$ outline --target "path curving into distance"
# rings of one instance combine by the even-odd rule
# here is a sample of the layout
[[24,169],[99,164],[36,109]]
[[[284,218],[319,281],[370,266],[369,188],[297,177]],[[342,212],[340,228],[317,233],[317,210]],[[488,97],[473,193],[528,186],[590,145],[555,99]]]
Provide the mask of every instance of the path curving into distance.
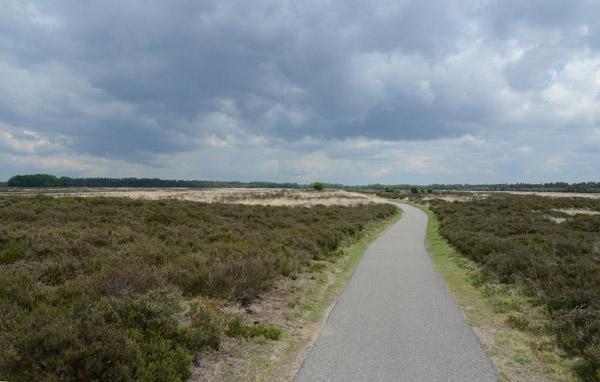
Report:
[[500,381],[499,376],[479,339],[465,319],[444,281],[434,267],[425,248],[427,215],[418,209],[404,204],[395,204],[405,210],[405,216],[369,246],[346,287],[330,314],[324,328],[295,377],[296,382],[319,381]]

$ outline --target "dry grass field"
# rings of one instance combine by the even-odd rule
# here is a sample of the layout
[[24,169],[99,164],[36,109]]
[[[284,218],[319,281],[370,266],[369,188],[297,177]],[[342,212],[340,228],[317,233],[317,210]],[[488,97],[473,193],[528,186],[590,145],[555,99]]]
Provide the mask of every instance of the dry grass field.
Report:
[[370,203],[384,203],[377,199],[369,199],[365,195],[347,192],[340,190],[326,190],[318,192],[311,190],[287,189],[247,189],[225,188],[221,189],[149,188],[31,188],[4,188],[0,190],[0,195],[35,195],[39,194],[55,196],[94,197],[122,197],[149,200],[180,200],[211,203],[229,203],[251,205],[289,206],[301,206],[306,207],[318,205],[329,206],[353,206]]

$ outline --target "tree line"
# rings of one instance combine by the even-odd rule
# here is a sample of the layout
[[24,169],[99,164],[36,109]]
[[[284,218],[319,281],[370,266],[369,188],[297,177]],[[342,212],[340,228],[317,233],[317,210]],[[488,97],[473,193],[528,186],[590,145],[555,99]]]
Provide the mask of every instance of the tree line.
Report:
[[478,185],[464,184],[438,184],[422,185],[400,184],[394,185],[374,184],[350,187],[345,186],[346,189],[350,188],[362,190],[370,190],[409,191],[415,188],[419,189],[437,191],[506,191],[529,192],[556,192],[579,193],[600,193],[600,182],[586,182],[569,184],[565,182],[555,182],[553,183],[531,184],[527,183],[507,184],[482,184]]
[[[72,187],[89,187],[93,188],[106,187],[158,188],[275,188],[298,189],[308,189],[313,187],[313,184],[284,183],[280,183],[261,181],[246,182],[232,181],[188,180],[166,180],[155,178],[137,178],[133,177],[125,178],[72,178],[64,176],[60,177],[47,174],[35,174],[31,175],[17,175],[10,178],[4,185],[8,187],[25,187],[29,188],[46,187],[50,188],[55,187],[67,188]],[[340,189],[345,187],[341,184],[327,183],[323,183],[325,188],[331,188]]]
[[[110,187],[171,188],[269,188],[308,189],[313,188],[313,184],[283,183],[260,181],[247,182],[231,181],[189,180],[166,180],[155,178],[72,178],[64,176],[60,177],[47,174],[36,174],[32,175],[15,175],[5,183],[0,182],[0,187],[6,186],[12,187]],[[483,184],[479,185],[463,184],[433,184],[416,186],[421,189],[436,191],[504,191],[543,192],[594,193],[600,193],[600,182],[586,182],[569,184],[565,182],[553,182],[555,183],[532,184],[527,183],[507,184]],[[355,185],[345,185],[337,183],[323,183],[324,188],[333,189],[360,190],[387,190],[394,191],[401,190],[410,191],[416,185],[408,184],[387,185],[383,184]]]

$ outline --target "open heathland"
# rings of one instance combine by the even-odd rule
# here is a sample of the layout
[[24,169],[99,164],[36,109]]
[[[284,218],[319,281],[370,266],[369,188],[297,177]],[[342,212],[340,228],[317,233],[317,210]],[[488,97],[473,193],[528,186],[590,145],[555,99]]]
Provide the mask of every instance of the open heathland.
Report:
[[235,315],[222,313],[212,301],[232,301],[244,305],[271,288],[278,278],[296,276],[316,261],[340,256],[338,245],[347,238],[359,234],[369,225],[394,214],[395,207],[384,204],[367,204],[351,206],[284,207],[202,203],[178,200],[149,200],[101,197],[54,197],[38,196],[0,196],[0,379],[15,381],[135,380],[156,381],[188,380],[196,356],[205,348],[218,348],[223,336],[239,336],[278,339],[282,328],[257,323],[249,325]]

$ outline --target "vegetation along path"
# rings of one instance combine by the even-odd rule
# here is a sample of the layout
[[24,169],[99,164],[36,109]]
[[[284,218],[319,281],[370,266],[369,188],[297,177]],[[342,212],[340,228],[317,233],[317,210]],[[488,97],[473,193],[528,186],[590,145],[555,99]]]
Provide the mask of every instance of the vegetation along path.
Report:
[[331,313],[323,330],[296,376],[295,381],[366,381],[370,380],[417,381],[495,381],[500,379],[483,346],[465,319],[444,281],[435,269],[425,249],[427,215],[420,210],[404,204],[396,204],[407,213],[403,218],[369,247]]

